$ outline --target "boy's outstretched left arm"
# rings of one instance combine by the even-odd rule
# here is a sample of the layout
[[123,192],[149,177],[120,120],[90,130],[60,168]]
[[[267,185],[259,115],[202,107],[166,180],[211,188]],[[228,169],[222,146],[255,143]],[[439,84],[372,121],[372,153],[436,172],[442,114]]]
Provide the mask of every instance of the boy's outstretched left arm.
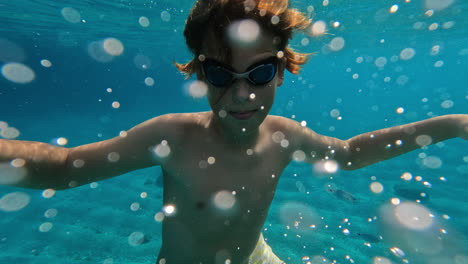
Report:
[[460,115],[447,115],[407,124],[383,129],[358,135],[347,140],[341,140],[319,135],[309,129],[302,131],[299,143],[299,148],[305,152],[307,157],[307,161],[312,162],[324,159],[332,159],[338,162],[341,169],[350,170],[361,168],[378,162],[392,158],[422,147],[455,137],[459,137],[468,140],[468,115],[458,114]]

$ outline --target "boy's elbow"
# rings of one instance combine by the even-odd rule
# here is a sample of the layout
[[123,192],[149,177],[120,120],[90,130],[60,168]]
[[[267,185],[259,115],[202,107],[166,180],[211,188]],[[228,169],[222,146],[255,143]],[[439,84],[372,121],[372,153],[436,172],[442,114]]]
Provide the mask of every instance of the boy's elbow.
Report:
[[68,161],[70,150],[72,149],[66,148],[60,148],[51,153],[47,161],[42,164],[38,163],[36,167],[32,167],[28,168],[27,176],[25,184],[27,188],[38,189],[42,189],[65,190],[74,187],[67,179],[70,177],[70,172],[69,159]]
[[366,159],[362,159],[362,157],[359,152],[353,151],[352,146],[346,141],[345,140],[346,144],[344,148],[346,150],[342,152],[338,161],[339,168],[342,170],[349,171],[357,170],[370,165],[373,164],[373,163]]

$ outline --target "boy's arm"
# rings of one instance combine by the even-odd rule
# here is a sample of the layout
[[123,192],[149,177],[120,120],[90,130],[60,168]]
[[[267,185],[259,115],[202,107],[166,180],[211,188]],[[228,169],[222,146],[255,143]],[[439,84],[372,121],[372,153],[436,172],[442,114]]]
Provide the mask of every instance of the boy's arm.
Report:
[[[164,135],[169,135],[171,118],[167,116],[161,116],[145,122],[114,138],[103,141],[71,148],[64,148],[39,142],[12,140],[0,140],[0,184],[39,189],[51,188],[61,190],[116,176],[134,170],[156,165],[161,165],[164,160],[163,154],[160,159],[155,153],[155,147],[161,144],[162,140],[172,141]],[[167,153],[169,146],[162,144],[161,153]]]
[[447,115],[421,121],[379,130],[362,134],[344,141],[334,138],[319,135],[309,129],[305,128],[300,132],[299,148],[306,153],[307,161],[311,163],[323,159],[332,159],[338,162],[340,168],[347,170],[357,169],[363,167],[385,160],[392,158],[416,149],[448,139],[456,137],[468,139],[468,115]]

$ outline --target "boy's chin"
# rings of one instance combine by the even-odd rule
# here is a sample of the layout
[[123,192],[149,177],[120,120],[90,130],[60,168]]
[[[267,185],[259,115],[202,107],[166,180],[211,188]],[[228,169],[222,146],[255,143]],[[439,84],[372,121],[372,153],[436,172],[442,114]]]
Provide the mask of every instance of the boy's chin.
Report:
[[247,136],[258,130],[258,129],[262,123],[264,121],[265,117],[264,115],[259,115],[259,113],[256,113],[256,114],[247,119],[238,119],[233,116],[229,116],[222,120],[223,126],[228,129],[232,133],[240,136],[244,136],[243,135]]

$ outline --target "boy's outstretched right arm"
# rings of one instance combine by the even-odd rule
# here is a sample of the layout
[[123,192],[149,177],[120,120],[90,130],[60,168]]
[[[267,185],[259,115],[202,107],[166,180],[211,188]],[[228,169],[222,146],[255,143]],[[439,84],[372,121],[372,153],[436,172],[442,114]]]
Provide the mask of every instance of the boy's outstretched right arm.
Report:
[[59,190],[78,186],[116,176],[131,171],[156,165],[161,165],[164,160],[154,154],[155,147],[159,145],[165,149],[164,140],[171,142],[175,135],[171,125],[173,118],[169,115],[157,117],[138,125],[126,132],[122,132],[119,136],[111,139],[72,148],[65,148],[39,142],[0,139],[0,184],[37,189],[51,188]]

